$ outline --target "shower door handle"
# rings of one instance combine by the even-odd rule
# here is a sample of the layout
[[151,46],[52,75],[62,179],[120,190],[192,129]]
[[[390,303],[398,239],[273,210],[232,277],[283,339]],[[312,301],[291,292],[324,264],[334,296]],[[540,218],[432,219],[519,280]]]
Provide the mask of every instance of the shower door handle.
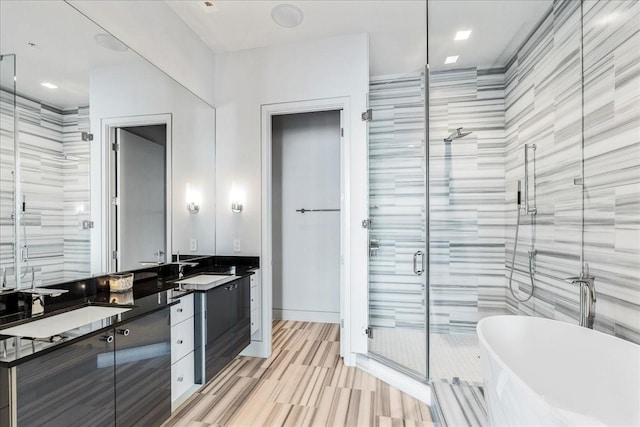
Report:
[[[414,253],[413,258],[413,268],[414,274],[418,275],[422,275],[424,272],[424,254],[422,251],[418,251]],[[420,257],[420,266],[418,269],[418,257]]]

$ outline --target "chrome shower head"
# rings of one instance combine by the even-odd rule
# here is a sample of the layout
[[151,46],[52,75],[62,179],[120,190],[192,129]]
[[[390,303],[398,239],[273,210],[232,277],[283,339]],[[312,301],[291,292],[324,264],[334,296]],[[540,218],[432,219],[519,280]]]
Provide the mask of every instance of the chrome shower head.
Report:
[[458,128],[446,138],[443,140],[446,142],[452,142],[452,140],[464,137],[472,133],[472,131],[463,131],[463,127],[459,127],[461,128]]

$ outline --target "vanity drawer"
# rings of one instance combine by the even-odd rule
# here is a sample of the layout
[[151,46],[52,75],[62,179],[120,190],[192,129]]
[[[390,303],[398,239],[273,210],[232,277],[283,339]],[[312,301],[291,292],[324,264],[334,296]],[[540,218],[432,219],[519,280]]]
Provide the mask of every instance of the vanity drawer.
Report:
[[172,402],[178,399],[194,385],[194,352],[190,352],[171,366],[171,376],[172,380],[171,385],[171,398]]
[[190,294],[180,298],[178,304],[171,306],[171,325],[173,326],[178,324],[189,318],[194,316],[194,294]]
[[258,309],[261,305],[261,288],[258,286],[252,286],[250,289],[250,296],[251,310],[253,310]]
[[251,335],[253,335],[257,330],[258,332],[260,322],[259,315],[259,311],[257,308],[251,310]]
[[193,317],[171,327],[171,363],[174,363],[182,358],[187,354],[194,351],[194,319]]
[[256,297],[254,293],[252,291],[250,298],[250,305],[251,311],[252,311],[256,310],[258,306],[258,302]]

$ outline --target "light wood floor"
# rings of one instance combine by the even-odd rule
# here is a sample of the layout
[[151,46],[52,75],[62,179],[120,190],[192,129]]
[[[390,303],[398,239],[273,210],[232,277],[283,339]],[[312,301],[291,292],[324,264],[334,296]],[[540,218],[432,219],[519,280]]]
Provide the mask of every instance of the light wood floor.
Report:
[[433,426],[429,406],[354,367],[346,367],[339,356],[339,327],[335,324],[283,321],[275,321],[273,327],[273,350],[271,358],[238,357],[215,378],[184,403],[164,425],[172,426],[342,426]]

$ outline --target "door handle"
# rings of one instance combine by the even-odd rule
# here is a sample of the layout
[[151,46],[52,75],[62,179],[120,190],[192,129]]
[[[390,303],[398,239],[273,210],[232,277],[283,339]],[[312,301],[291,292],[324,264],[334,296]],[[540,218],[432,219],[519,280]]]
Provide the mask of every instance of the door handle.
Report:
[[[418,275],[422,275],[424,272],[424,254],[423,252],[419,250],[414,253],[413,258],[413,268],[414,274]],[[418,264],[417,259],[419,257],[421,258],[420,263],[420,268],[418,268]]]

